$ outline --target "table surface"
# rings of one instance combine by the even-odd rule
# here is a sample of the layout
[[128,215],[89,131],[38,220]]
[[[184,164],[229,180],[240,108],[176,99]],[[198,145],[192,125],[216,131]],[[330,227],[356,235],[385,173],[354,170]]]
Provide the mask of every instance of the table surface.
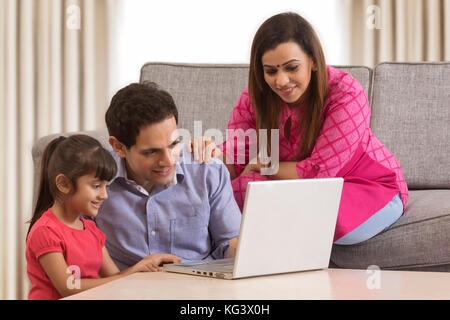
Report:
[[68,300],[91,299],[152,300],[258,300],[349,299],[363,300],[392,299],[408,300],[413,299],[450,299],[450,273],[440,272],[423,272],[401,271],[334,269],[317,270],[231,280],[227,280],[166,272],[144,273],[136,273],[66,298]]

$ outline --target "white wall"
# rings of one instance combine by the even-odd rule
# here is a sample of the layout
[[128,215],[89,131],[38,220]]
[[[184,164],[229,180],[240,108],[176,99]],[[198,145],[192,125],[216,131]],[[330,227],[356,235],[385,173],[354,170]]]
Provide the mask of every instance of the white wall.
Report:
[[262,0],[258,1],[248,0],[191,0],[179,1],[173,0],[165,1],[143,0],[119,0],[120,7],[119,16],[116,22],[113,69],[112,94],[128,83],[138,81],[140,69],[143,64],[150,61],[169,62],[218,63],[249,63],[250,48],[254,34],[263,21],[275,14],[287,11],[294,11],[305,17],[313,26],[320,37],[328,64],[348,64],[340,18],[341,16],[337,0]]

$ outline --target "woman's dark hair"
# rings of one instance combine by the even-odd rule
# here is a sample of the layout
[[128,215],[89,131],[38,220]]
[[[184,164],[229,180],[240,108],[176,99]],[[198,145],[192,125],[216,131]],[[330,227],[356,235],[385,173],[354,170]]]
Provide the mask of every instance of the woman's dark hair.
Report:
[[142,83],[133,83],[119,90],[113,97],[105,116],[106,125],[110,136],[114,136],[119,141],[129,149],[136,143],[136,139],[141,129],[149,125],[160,122],[172,116],[175,118],[176,123],[178,123],[178,112],[173,99],[169,93],[163,90],[153,82],[146,82]]
[[275,48],[282,43],[291,42],[297,43],[300,47],[314,62],[316,70],[311,73],[311,80],[308,88],[301,98],[306,107],[297,112],[302,112],[300,117],[301,121],[300,128],[301,132],[300,147],[296,160],[302,160],[310,155],[321,129],[323,105],[328,91],[328,77],[324,55],[319,39],[311,25],[299,15],[291,12],[277,14],[265,21],[256,32],[252,45],[251,52],[249,76],[249,94],[251,102],[255,108],[257,129],[270,129],[279,129],[280,108],[282,103],[281,98],[273,91],[265,81],[262,60],[264,53]]
[[100,180],[109,181],[117,174],[117,167],[114,159],[108,151],[104,149],[98,140],[86,135],[78,134],[67,137],[61,136],[51,141],[44,150],[41,161],[41,169],[39,186],[37,199],[30,225],[27,236],[35,222],[41,217],[43,213],[49,209],[60,196],[56,186],[56,177],[60,174],[65,174],[63,175],[71,181],[75,193],[77,186],[77,179],[85,175],[92,174]]

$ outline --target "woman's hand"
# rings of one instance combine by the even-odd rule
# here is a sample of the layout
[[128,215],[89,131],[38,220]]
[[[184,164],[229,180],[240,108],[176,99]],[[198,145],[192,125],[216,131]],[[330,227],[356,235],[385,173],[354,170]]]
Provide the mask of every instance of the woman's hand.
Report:
[[221,150],[217,146],[212,138],[202,136],[197,138],[191,139],[187,146],[188,151],[194,154],[194,160],[200,162],[198,163],[209,162],[213,158],[221,158],[222,154]]
[[242,176],[253,173],[261,173],[261,168],[266,168],[270,166],[270,163],[262,162],[260,158],[258,157],[253,159],[249,162],[241,173],[240,175]]
[[174,255],[168,254],[151,254],[144,258],[132,267],[134,272],[156,272],[161,270],[160,267],[163,263],[181,263],[182,259]]

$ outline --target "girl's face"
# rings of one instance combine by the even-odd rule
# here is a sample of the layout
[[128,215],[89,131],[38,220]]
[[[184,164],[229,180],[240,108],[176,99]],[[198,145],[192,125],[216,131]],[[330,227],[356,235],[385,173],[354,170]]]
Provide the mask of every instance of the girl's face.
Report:
[[85,216],[95,217],[98,213],[100,206],[104,200],[108,198],[106,188],[108,182],[97,179],[93,174],[81,176],[77,181],[77,187],[76,192],[67,198],[66,203],[67,207],[77,213],[87,215]]
[[285,102],[292,106],[299,102],[299,100],[306,91],[309,85],[312,71],[315,67],[313,60],[303,51],[297,43],[293,42],[288,42],[278,45],[275,49],[266,51],[262,56],[262,61],[264,72],[264,79],[271,89]]

